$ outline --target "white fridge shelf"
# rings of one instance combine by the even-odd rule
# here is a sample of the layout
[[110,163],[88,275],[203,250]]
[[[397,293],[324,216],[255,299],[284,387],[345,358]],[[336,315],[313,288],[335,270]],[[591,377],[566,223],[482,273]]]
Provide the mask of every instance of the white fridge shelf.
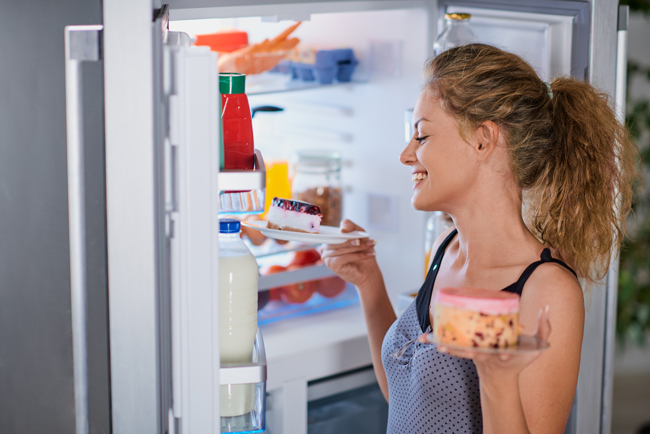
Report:
[[261,330],[258,328],[255,339],[253,355],[253,361],[249,363],[222,363],[219,370],[220,374],[220,385],[247,384],[252,384],[265,382],[267,378],[267,369],[266,354]]
[[254,171],[226,170],[219,172],[218,179],[219,191],[244,191],[265,189],[266,185],[266,170],[264,161],[261,152],[256,149],[254,156]]

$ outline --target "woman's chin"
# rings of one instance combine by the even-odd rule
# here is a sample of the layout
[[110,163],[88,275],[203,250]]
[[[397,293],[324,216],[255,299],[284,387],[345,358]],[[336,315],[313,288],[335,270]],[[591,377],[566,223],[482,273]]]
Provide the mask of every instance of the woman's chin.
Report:
[[416,193],[411,199],[411,204],[414,209],[418,211],[429,211],[431,207],[430,204],[422,203],[424,202],[420,199]]
[[411,205],[414,209],[418,211],[429,212],[440,211],[440,205],[437,201],[433,201],[428,198],[424,198],[416,193],[412,196],[411,201]]

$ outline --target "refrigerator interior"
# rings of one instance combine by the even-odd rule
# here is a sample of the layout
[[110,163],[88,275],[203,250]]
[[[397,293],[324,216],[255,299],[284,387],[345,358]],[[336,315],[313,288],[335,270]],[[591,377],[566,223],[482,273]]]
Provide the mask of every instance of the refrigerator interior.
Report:
[[[311,89],[276,91],[276,82],[286,76],[266,73],[259,76],[249,76],[247,91],[251,107],[266,105],[282,107],[284,112],[277,114],[258,114],[254,120],[255,144],[269,164],[279,160],[293,161],[296,150],[311,149],[338,151],[343,159],[342,180],[344,193],[343,216],[365,228],[378,243],[376,249],[391,300],[396,307],[399,293],[416,291],[422,283],[424,263],[423,236],[427,214],[413,209],[410,204],[411,191],[410,168],[399,163],[399,155],[405,146],[404,111],[413,107],[420,91],[422,68],[431,51],[431,44],[444,19],[431,2],[402,2],[402,9],[389,1],[384,11],[378,1],[358,3],[356,11],[309,13],[308,5],[298,5],[294,8],[277,7],[275,16],[258,16],[260,8],[236,7],[236,17],[174,20],[201,13],[189,10],[170,11],[170,30],[185,32],[191,36],[232,28],[247,31],[251,44],[272,38],[295,22],[291,19],[282,20],[283,15],[303,22],[290,37],[299,37],[302,45],[329,48],[353,48],[359,63],[350,83],[316,86]],[[479,41],[489,43],[519,54],[531,63],[543,79],[571,73],[572,17],[453,6],[447,6],[447,12],[472,12],[472,27]]]
[[[301,39],[302,44],[335,47],[351,47],[360,61],[351,82],[296,91],[265,93],[263,86],[248,94],[251,107],[266,105],[278,106],[286,109],[280,114],[258,114],[253,121],[255,129],[261,116],[273,116],[270,129],[255,131],[255,143],[268,163],[278,160],[292,160],[296,150],[311,149],[339,151],[344,164],[341,173],[344,194],[343,215],[365,228],[377,242],[377,256],[393,301],[400,292],[417,290],[422,282],[423,257],[422,241],[426,214],[410,208],[411,189],[410,168],[400,164],[399,155],[404,147],[403,112],[415,103],[420,89],[420,71],[429,51],[428,42],[430,29],[427,12],[417,8],[399,10],[312,14],[292,35]],[[187,32],[192,35],[213,32],[221,28],[233,27],[247,31],[252,43],[277,35],[294,21],[265,22],[259,17],[181,21],[173,21],[173,10],[170,14],[170,30]]]

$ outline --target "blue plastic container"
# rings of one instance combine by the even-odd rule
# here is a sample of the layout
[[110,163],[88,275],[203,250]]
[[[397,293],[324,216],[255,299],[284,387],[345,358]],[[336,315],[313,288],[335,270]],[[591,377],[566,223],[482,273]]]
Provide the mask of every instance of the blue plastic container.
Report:
[[320,50],[316,52],[315,62],[312,64],[297,62],[291,62],[292,77],[305,81],[317,81],[321,84],[329,84],[336,80],[340,82],[349,82],[356,66],[359,62],[355,57],[352,49],[335,49],[333,50]]

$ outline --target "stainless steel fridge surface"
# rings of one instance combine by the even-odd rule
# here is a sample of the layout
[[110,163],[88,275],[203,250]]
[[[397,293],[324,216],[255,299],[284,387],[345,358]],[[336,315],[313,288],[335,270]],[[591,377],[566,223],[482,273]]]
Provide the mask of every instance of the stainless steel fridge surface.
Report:
[[[0,379],[0,433],[75,433],[75,425],[68,224],[68,198],[64,61],[64,26],[102,23],[102,2],[98,0],[68,0],[53,2],[37,0],[3,2],[0,32],[0,51],[4,59],[0,74],[0,211]],[[103,63],[83,66],[83,86],[85,158],[82,163],[86,173],[85,193],[86,209],[86,246],[88,297],[88,347],[89,423],[93,433],[110,434],[110,401],[108,363],[107,280],[104,157],[104,124]]]

